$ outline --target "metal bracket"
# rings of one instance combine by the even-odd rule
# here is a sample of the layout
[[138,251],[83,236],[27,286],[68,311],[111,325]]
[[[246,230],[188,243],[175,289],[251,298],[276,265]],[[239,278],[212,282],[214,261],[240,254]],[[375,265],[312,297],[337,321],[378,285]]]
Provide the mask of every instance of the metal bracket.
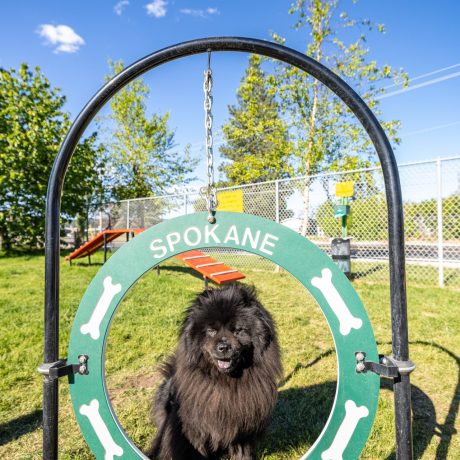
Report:
[[45,363],[38,367],[37,371],[41,374],[48,377],[50,380],[54,380],[64,376],[75,374],[85,375],[88,374],[88,365],[87,367],[88,355],[78,355],[79,363],[77,364],[67,364],[67,358],[61,359],[55,362],[49,363]]
[[356,373],[363,373],[369,371],[373,372],[381,376],[389,378],[396,378],[403,374],[410,374],[415,369],[416,365],[411,361],[399,361],[390,356],[379,355],[379,362],[366,361],[366,353],[362,351],[358,352],[355,352],[356,363]]

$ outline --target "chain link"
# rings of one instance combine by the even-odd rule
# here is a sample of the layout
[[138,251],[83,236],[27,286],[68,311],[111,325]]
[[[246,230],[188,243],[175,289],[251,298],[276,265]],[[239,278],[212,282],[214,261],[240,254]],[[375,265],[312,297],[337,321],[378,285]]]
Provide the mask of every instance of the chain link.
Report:
[[213,125],[212,106],[213,102],[212,91],[213,84],[212,73],[210,66],[210,52],[208,55],[208,68],[204,73],[204,78],[203,89],[205,97],[204,99],[205,121],[205,129],[206,135],[205,139],[206,143],[207,169],[207,185],[201,188],[201,194],[206,200],[206,205],[209,215],[208,220],[212,223],[216,222],[214,215],[218,204],[214,179],[213,148],[213,138],[212,129]]
[[[399,168],[404,201],[407,271],[408,284],[433,286],[444,282],[445,286],[460,289],[460,249],[458,187],[460,172],[460,158],[404,165]],[[353,223],[350,227],[353,254],[352,269],[363,281],[388,282],[387,210],[384,198],[384,182],[380,167],[354,171],[344,171],[315,176],[312,180],[307,225],[308,238],[324,250],[330,251],[330,239],[340,235],[340,221],[333,216],[333,207],[336,203],[335,188],[337,182],[354,181],[357,199],[351,203],[353,215]],[[127,213],[129,212],[130,227],[147,227],[158,223],[158,211],[162,209],[162,220],[189,212],[191,203],[195,211],[207,211],[207,200],[194,189],[188,187],[173,194],[133,200],[103,206],[99,213],[90,217],[90,231],[95,233],[110,224],[114,228],[126,228]],[[303,228],[304,203],[300,192],[305,184],[304,178],[292,178],[279,181],[240,186],[231,189],[244,197],[245,212],[280,222],[298,232]],[[271,262],[224,249],[212,249],[221,252],[230,265],[242,269],[273,269]],[[65,239],[70,245],[74,241],[69,237]],[[221,190],[225,192],[229,189],[217,189],[217,197]],[[73,223],[69,230],[77,224]]]

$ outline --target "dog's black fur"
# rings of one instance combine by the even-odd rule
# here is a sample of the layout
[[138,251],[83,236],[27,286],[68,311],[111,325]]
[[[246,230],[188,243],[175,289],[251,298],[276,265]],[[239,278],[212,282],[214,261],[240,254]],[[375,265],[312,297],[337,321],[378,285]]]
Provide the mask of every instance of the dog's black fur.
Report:
[[271,316],[257,299],[253,289],[240,284],[230,284],[221,289],[209,289],[200,294],[187,310],[181,329],[177,350],[163,368],[164,380],[154,396],[153,417],[158,430],[147,456],[160,460],[180,460],[217,459],[227,454],[234,460],[249,460],[255,458],[255,446],[266,428],[277,399],[277,381],[281,376],[282,370],[275,328]]

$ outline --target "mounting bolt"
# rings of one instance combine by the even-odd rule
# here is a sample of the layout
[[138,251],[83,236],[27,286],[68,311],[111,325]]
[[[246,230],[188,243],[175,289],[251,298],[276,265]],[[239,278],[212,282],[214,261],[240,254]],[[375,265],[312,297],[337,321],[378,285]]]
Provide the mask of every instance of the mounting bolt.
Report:
[[363,362],[359,362],[356,367],[356,371],[359,372],[363,372],[365,369],[365,364]]
[[361,362],[365,360],[365,354],[362,352],[358,352],[356,355],[356,360],[357,362]]
[[78,360],[80,364],[78,371],[79,374],[84,375],[88,374],[87,361],[88,363],[88,356],[83,354],[78,356]]

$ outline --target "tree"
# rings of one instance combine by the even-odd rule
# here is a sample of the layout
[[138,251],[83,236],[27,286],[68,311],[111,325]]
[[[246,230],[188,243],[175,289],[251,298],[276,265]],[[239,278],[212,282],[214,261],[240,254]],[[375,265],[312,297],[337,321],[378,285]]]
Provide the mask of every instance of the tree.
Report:
[[[277,64],[277,77],[275,81],[284,114],[290,119],[295,140],[294,154],[295,160],[295,172],[305,177],[303,188],[304,209],[303,234],[307,231],[309,207],[309,192],[311,184],[311,176],[327,170],[341,170],[352,164],[354,168],[368,167],[371,163],[370,158],[374,151],[371,142],[364,130],[349,109],[329,90],[317,80],[300,70],[283,64]],[[296,0],[288,13],[297,15],[296,29],[308,28],[309,39],[306,49],[306,54],[318,61],[323,63],[344,79],[360,94],[377,116],[381,115],[377,97],[386,91],[378,84],[385,80],[393,79],[397,83],[407,84],[407,76],[402,70],[396,71],[389,65],[378,66],[377,61],[369,59],[364,30],[370,31],[376,28],[378,32],[384,33],[384,26],[380,24],[375,26],[368,20],[359,21],[350,18],[346,12],[339,12],[339,0]],[[396,133],[400,126],[399,121],[387,121],[381,123],[394,144],[400,143]],[[275,34],[273,39],[284,44],[284,39]],[[348,44],[342,37],[342,30],[344,36],[352,37]]]
[[257,55],[251,55],[249,59],[249,65],[237,91],[237,105],[229,105],[230,120],[223,127],[225,144],[219,148],[223,158],[228,160],[220,169],[225,173],[229,184],[234,185],[266,181],[283,178],[290,177],[292,170],[288,160],[291,153],[291,145],[286,122],[281,118],[279,104],[276,99],[276,92],[273,85],[269,85],[265,74],[261,67],[261,58]]
[[[405,231],[407,239],[421,239],[428,240],[437,238],[438,226],[440,223],[438,219],[437,199],[429,199],[418,202],[410,202],[404,203],[405,227]],[[442,199],[441,207],[442,209],[442,228],[444,240],[456,240],[460,239],[460,193],[454,193]]]
[[[261,182],[291,177],[293,169],[289,163],[292,147],[286,122],[281,118],[279,104],[276,98],[276,91],[274,85],[269,83],[267,76],[261,67],[261,58],[257,55],[250,55],[249,64],[237,92],[237,105],[229,105],[230,120],[223,126],[225,144],[220,147],[221,154],[227,161],[219,169],[224,172],[227,179],[226,185],[235,185]],[[275,188],[271,185],[260,185],[250,189],[245,189],[244,198],[244,212],[274,219]],[[278,191],[279,214],[285,218],[292,216],[292,211],[287,210],[287,200],[292,192],[284,189]]]
[[[65,99],[57,88],[53,88],[37,66],[32,72],[25,63],[17,70],[0,69],[0,235],[4,248],[8,251],[14,246],[41,247],[44,239],[44,219],[45,201],[48,179],[55,156],[70,124],[68,114],[62,111]],[[64,218],[86,212],[89,197],[100,190],[100,180],[97,173],[103,165],[99,163],[97,149],[95,148],[96,134],[93,134],[83,140],[77,148],[72,160],[72,164],[67,175],[62,210]]]
[[[151,196],[164,192],[167,188],[179,182],[183,183],[187,181],[186,175],[192,171],[197,162],[190,158],[187,147],[182,158],[174,149],[174,132],[168,128],[169,114],[161,115],[153,114],[149,117],[146,112],[146,100],[149,94],[149,89],[141,79],[137,79],[119,92],[113,97],[110,103],[111,112],[107,126],[111,131],[110,138],[107,142],[108,152],[107,160],[111,173],[107,183],[111,188],[113,196],[116,200]],[[118,73],[123,69],[123,62],[109,62],[112,76]]]

